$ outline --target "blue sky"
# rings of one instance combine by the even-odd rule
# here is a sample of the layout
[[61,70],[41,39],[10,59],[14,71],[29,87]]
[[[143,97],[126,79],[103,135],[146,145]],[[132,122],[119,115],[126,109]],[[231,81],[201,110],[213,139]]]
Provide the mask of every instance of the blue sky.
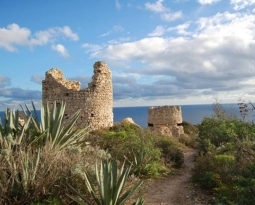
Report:
[[74,79],[80,81],[84,89],[91,80],[94,62],[101,60],[107,63],[113,73],[114,101],[114,106],[172,105],[213,103],[216,97],[224,103],[232,102],[237,103],[239,98],[254,101],[255,95],[255,0],[130,0],[97,0],[53,1],[49,0],[41,1],[30,0],[22,1],[0,0],[0,110],[33,101],[39,106],[41,98],[41,82],[45,76],[45,72],[53,67],[61,69],[67,79]]

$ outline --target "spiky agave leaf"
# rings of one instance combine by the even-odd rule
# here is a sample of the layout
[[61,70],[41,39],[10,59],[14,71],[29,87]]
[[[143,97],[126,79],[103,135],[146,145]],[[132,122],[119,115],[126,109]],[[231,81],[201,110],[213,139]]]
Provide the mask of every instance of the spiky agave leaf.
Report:
[[[51,149],[63,149],[67,147],[67,146],[78,145],[87,134],[86,129],[79,130],[73,130],[75,124],[78,118],[79,118],[80,110],[73,114],[69,121],[64,123],[63,120],[65,112],[65,102],[62,101],[58,106],[55,101],[52,107],[50,107],[49,102],[41,103],[41,123],[38,122],[38,116],[34,119],[32,116],[31,120],[30,127],[36,131],[37,135],[33,140],[29,142],[29,146],[35,143],[39,146],[44,146],[48,140],[51,145]],[[32,115],[32,113],[26,104],[26,112]],[[35,114],[37,112],[33,103],[32,103]]]
[[[137,190],[142,184],[143,182],[141,181],[134,186],[134,187],[122,194],[124,187],[129,175],[131,167],[129,165],[129,167],[125,169],[124,167],[125,163],[123,163],[120,173],[120,175],[118,179],[117,172],[118,168],[117,167],[117,162],[115,161],[106,160],[102,160],[100,170],[98,170],[97,164],[95,170],[96,174],[96,178],[98,190],[99,193],[96,192],[96,188],[94,186],[87,173],[87,172],[84,173],[85,177],[86,184],[89,192],[95,201],[97,205],[123,205]],[[80,193],[76,190],[75,189],[75,193],[79,195],[81,198],[81,193]],[[138,204],[142,205],[142,203]],[[140,201],[141,203],[141,198]]]
[[[76,194],[89,205],[92,205],[92,203],[88,200],[81,194],[73,187],[69,184],[67,184],[72,191]],[[68,194],[66,195],[68,196],[73,200],[79,204],[81,205],[85,205],[85,203],[76,197],[72,196]]]
[[143,205],[144,203],[144,199],[140,197],[139,197],[136,202],[135,205]]
[[89,192],[95,201],[97,205],[101,205],[100,199],[98,197],[95,189],[92,182],[89,177],[86,171],[84,174],[84,176],[87,188]]

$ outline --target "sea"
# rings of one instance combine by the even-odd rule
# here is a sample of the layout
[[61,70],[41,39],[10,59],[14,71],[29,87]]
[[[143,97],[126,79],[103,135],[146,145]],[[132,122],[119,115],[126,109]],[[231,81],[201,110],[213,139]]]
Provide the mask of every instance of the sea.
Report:
[[[135,123],[140,125],[140,126],[144,128],[147,127],[148,110],[149,106],[143,106],[139,107],[114,107],[113,110],[114,118],[114,122],[119,122],[123,119],[129,117],[133,119]],[[202,104],[198,105],[181,105],[182,114],[183,120],[195,125],[200,124],[205,117],[211,117],[214,113],[212,104]],[[223,109],[228,113],[228,114],[237,116],[238,118],[242,119],[242,115],[241,117],[240,113],[238,104],[222,104]],[[255,118],[254,114],[250,112],[248,116],[248,121],[252,121],[254,117],[255,120]],[[4,111],[0,111],[0,117],[3,121],[4,114]],[[38,111],[39,117],[40,115],[40,111]]]

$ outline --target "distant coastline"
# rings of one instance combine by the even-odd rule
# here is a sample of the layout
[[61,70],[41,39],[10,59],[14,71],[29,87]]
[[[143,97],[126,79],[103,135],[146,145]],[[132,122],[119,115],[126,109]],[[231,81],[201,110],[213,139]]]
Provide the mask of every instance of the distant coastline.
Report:
[[[142,127],[147,127],[148,109],[151,106],[141,106],[137,107],[114,107],[113,110],[114,118],[114,122],[119,122],[123,119],[127,117],[131,117],[134,121]],[[214,113],[213,109],[212,104],[202,104],[200,105],[183,105],[181,106],[182,110],[182,114],[183,120],[193,124],[200,124],[204,117],[209,117],[213,115]],[[238,105],[237,103],[235,104],[222,104],[223,108],[228,114],[232,114],[236,116],[241,119],[241,117],[239,111]],[[250,122],[253,118],[253,113],[249,113],[249,114],[247,118]],[[4,116],[4,111],[0,111],[0,116],[2,120]],[[41,111],[38,111],[38,115],[39,113]]]
[[[195,105],[181,105],[182,113],[183,120],[193,124],[200,124],[204,117],[209,117],[213,115],[214,113],[212,104],[199,104]],[[126,117],[132,117],[135,122],[143,127],[147,127],[148,108],[151,106],[141,106],[139,107],[117,107],[113,108],[114,116],[114,120],[115,122],[119,122],[121,120]],[[237,117],[241,119],[239,112],[238,104],[222,104],[223,108],[228,114],[232,114],[237,116]]]

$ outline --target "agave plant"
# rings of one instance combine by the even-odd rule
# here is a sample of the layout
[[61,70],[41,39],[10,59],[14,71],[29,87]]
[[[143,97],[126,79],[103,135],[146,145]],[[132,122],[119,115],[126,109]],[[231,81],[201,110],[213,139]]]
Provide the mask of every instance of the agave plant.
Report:
[[[7,155],[5,158],[7,162],[8,166],[8,169],[12,175],[14,183],[15,184],[20,186],[24,192],[27,192],[31,186],[35,183],[35,180],[38,169],[38,164],[39,166],[41,152],[38,148],[37,152],[32,155],[31,152],[27,151],[26,152],[19,150],[15,157],[14,154]],[[15,159],[16,156],[20,160]]]
[[[14,200],[16,204],[27,204],[29,200],[34,199],[43,193],[42,188],[47,190],[60,176],[53,177],[52,170],[56,168],[55,164],[65,151],[64,148],[77,148],[87,133],[86,129],[82,129],[78,130],[74,128],[75,123],[78,118],[80,111],[77,111],[70,120],[70,121],[63,123],[63,119],[65,112],[65,103],[62,102],[59,106],[53,105],[52,110],[47,103],[41,107],[41,121],[38,120],[34,104],[32,103],[34,112],[31,112],[27,106],[23,111],[26,116],[26,120],[24,124],[19,124],[19,111],[7,109],[2,123],[0,123],[0,204],[14,204]],[[49,153],[50,159],[47,158]]]
[[[99,172],[98,168],[96,164],[96,179],[97,189],[93,184],[91,180],[86,172],[84,174],[85,179],[88,190],[97,205],[124,205],[127,200],[133,195],[142,184],[142,181],[139,182],[133,187],[124,193],[122,193],[124,190],[124,186],[128,178],[130,172],[131,166],[130,166],[125,169],[125,162],[121,168],[118,179],[118,170],[116,161],[112,161],[108,160],[101,160],[101,168]],[[89,200],[78,191],[69,184],[69,188],[80,197],[76,197],[68,195],[71,199],[81,205],[92,204]],[[143,199],[139,197],[135,205],[143,205]]]
[[10,149],[15,146],[20,145],[25,135],[25,133],[28,128],[31,118],[31,116],[29,116],[26,122],[22,125],[19,122],[19,111],[16,110],[16,111],[10,109],[6,109],[4,118],[3,123],[1,121],[0,126],[0,150]]
[[[38,146],[43,146],[48,141],[52,148],[62,149],[66,147],[79,144],[82,140],[87,134],[87,129],[73,129],[76,122],[80,114],[80,110],[73,114],[69,121],[64,123],[63,120],[65,112],[65,104],[63,101],[57,106],[55,101],[51,110],[48,102],[44,104],[41,104],[41,121],[40,123],[36,114],[36,110],[32,101],[34,117],[31,118],[31,123],[30,125],[32,129],[34,129],[37,136],[29,143],[32,144],[37,143]],[[29,108],[25,104],[26,110],[22,108],[23,112],[28,116],[33,114],[32,113]]]
[[138,176],[139,175],[143,174],[144,170],[145,170],[147,165],[152,161],[152,157],[149,156],[147,151],[145,149],[141,149],[137,151],[132,150],[132,153],[131,160],[128,159],[128,157],[124,156],[127,161],[131,164],[133,164],[133,170],[131,172]]

